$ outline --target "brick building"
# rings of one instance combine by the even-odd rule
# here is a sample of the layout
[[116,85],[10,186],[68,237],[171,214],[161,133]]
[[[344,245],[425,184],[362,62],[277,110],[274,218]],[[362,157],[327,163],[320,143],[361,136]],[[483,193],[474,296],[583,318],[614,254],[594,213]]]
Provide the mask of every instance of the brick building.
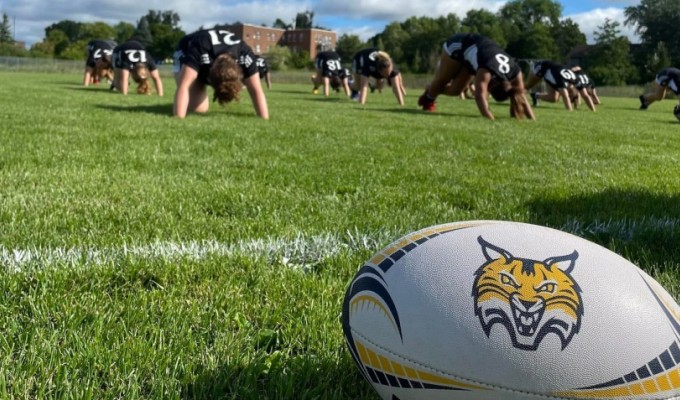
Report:
[[310,59],[314,59],[318,51],[330,50],[335,48],[337,41],[337,36],[336,32],[327,30],[312,28],[308,29],[291,29],[287,30],[278,28],[238,23],[231,25],[225,27],[238,36],[239,36],[251,47],[256,54],[261,54],[269,52],[273,47],[277,45],[289,47],[295,52],[308,51]]

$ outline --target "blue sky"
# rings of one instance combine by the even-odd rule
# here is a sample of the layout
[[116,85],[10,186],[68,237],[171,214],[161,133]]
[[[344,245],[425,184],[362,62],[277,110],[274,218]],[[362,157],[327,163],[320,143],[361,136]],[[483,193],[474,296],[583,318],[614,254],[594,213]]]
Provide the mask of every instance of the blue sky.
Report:
[[[451,13],[464,17],[468,10],[481,8],[496,12],[507,0],[288,0],[57,0],[0,0],[0,12],[9,16],[17,40],[23,41],[30,45],[43,39],[45,28],[53,23],[67,19],[83,22],[103,21],[112,24],[122,21],[134,23],[149,10],[173,10],[180,16],[182,29],[189,32],[204,26],[237,21],[246,23],[270,25],[278,18],[291,23],[298,12],[309,10],[315,12],[314,23],[334,30],[341,34],[354,34],[366,39],[382,31],[387,24],[393,21],[402,21],[411,16],[427,16],[434,17]],[[574,19],[592,43],[594,31],[608,18],[623,23],[625,7],[639,4],[639,0],[631,1],[606,0],[574,1],[562,0],[563,17]],[[621,33],[636,41],[632,28],[621,25]]]

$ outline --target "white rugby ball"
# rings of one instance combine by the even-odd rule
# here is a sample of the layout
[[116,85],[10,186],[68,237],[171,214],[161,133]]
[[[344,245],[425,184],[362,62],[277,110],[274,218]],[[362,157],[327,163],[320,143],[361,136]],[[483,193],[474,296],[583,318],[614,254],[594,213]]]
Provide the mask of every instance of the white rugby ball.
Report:
[[384,400],[431,399],[543,399],[680,399],[680,309],[674,300],[655,280],[624,258],[601,246],[565,232],[524,223],[493,221],[470,221],[430,227],[407,235],[378,252],[357,272],[346,293],[342,313],[343,330],[350,352],[363,375]]

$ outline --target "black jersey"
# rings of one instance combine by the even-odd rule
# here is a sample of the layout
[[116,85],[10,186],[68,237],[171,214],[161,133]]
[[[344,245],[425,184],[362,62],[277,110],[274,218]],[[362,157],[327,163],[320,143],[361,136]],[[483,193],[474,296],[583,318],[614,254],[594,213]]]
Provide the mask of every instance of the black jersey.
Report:
[[228,54],[233,57],[241,68],[244,78],[250,77],[258,72],[258,67],[256,61],[256,56],[248,45],[233,33],[225,29],[220,28],[201,30],[187,35],[180,40],[175,58],[179,60],[179,63],[198,71],[198,81],[208,84],[208,76],[210,68],[217,57],[223,54]]
[[557,90],[568,88],[571,85],[577,85],[577,78],[575,73],[569,69],[559,64],[549,61],[540,61],[535,63],[532,70],[535,75],[543,79],[553,88]]
[[[379,50],[375,48],[367,48],[356,53],[353,58],[352,65],[353,71],[363,76],[370,77],[377,79],[385,79],[378,71],[376,60],[376,56]],[[387,79],[390,79],[399,74],[395,66],[393,66],[393,70]]]
[[317,54],[315,58],[315,65],[317,70],[321,71],[321,76],[325,77],[329,77],[338,76],[342,68],[341,62],[341,58],[337,52],[331,51],[325,51]]
[[95,39],[88,42],[87,49],[87,55],[86,66],[94,68],[97,61],[104,56],[112,56],[113,50],[116,46],[116,42],[109,40],[103,40]]
[[124,43],[114,48],[112,57],[113,59],[113,64],[115,68],[133,70],[136,64],[145,63],[150,72],[157,69],[154,59],[146,49],[144,45],[138,41],[134,40],[129,40]]
[[465,64],[470,73],[475,74],[479,68],[483,68],[491,72],[495,79],[510,80],[515,79],[521,71],[519,65],[500,46],[490,39],[478,34],[472,34],[460,33],[450,37],[443,45],[444,51],[452,58]]
[[656,77],[656,81],[659,85],[667,87],[677,95],[680,95],[680,69],[674,68],[666,68],[662,70],[658,73]]
[[590,89],[594,88],[594,82],[588,77],[586,73],[581,70],[577,70],[579,71],[573,71],[575,75],[576,79],[575,80],[575,85],[578,90],[580,90],[584,88],[590,88]]
[[258,71],[260,79],[263,79],[269,71],[267,62],[265,58],[258,55],[256,55],[256,64]]

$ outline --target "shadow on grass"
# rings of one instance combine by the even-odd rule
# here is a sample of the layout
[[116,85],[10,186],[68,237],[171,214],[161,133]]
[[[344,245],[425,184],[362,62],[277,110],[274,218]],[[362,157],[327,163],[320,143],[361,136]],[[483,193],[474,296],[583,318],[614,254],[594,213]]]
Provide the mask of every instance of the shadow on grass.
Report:
[[450,112],[442,112],[438,111],[434,112],[428,112],[424,111],[418,107],[409,107],[407,104],[403,107],[399,107],[395,105],[395,108],[384,108],[372,109],[372,111],[391,113],[400,114],[419,115],[429,117],[440,117],[445,116],[445,117],[468,118],[479,119],[484,118],[480,115],[476,114],[461,114]]
[[[172,104],[164,104],[142,105],[134,105],[126,106],[120,105],[100,104],[95,106],[98,108],[103,109],[115,112],[122,112],[145,113],[159,115],[164,115],[172,118]],[[197,115],[203,115],[202,113]]]
[[362,377],[353,363],[346,357],[340,364],[308,355],[298,355],[273,364],[265,358],[261,361],[248,364],[237,364],[223,365],[212,371],[198,371],[194,381],[185,386],[181,398],[186,399],[243,399],[247,400],[272,399],[327,399],[331,400],[352,399],[378,399],[370,386]]
[[525,205],[530,212],[530,223],[549,226],[568,231],[611,249],[628,258],[661,265],[668,263],[680,263],[680,196],[674,196],[652,193],[640,190],[623,190],[609,189],[597,193],[576,195],[565,198],[554,198],[544,197],[532,200]]

